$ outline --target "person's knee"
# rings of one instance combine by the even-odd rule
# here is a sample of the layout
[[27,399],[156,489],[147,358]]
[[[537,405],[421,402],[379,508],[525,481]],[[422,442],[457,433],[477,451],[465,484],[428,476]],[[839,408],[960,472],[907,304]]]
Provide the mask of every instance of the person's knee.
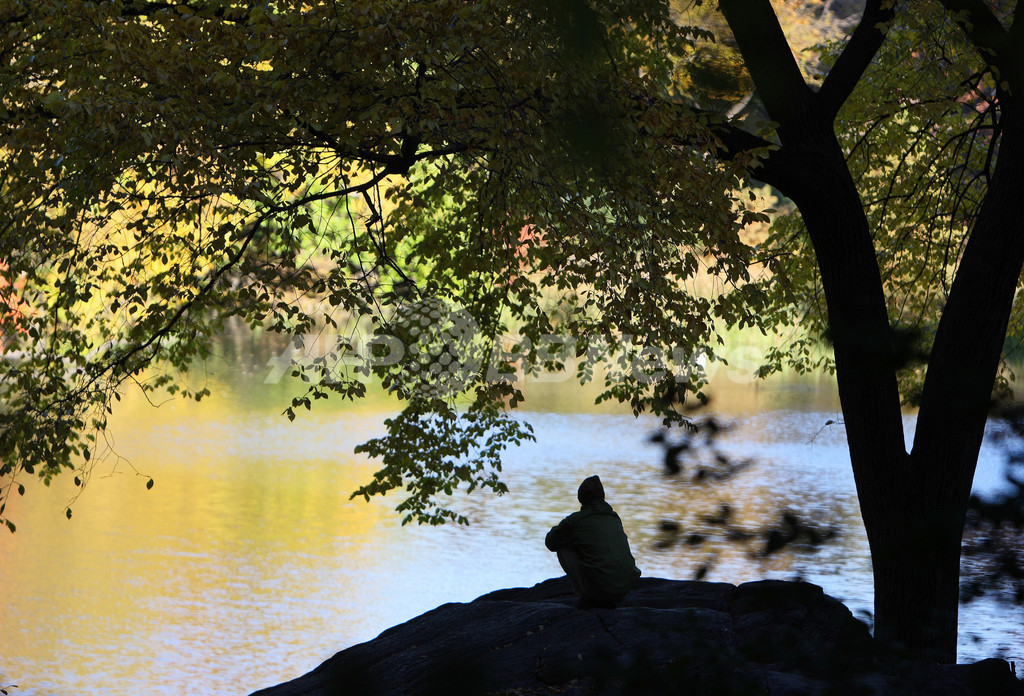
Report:
[[583,593],[583,581],[581,563],[578,553],[574,549],[568,548],[557,550],[557,557],[562,568],[566,575],[569,579],[575,593],[579,595]]
[[568,576],[578,576],[581,563],[579,556],[575,549],[570,547],[559,549],[556,553],[559,563]]

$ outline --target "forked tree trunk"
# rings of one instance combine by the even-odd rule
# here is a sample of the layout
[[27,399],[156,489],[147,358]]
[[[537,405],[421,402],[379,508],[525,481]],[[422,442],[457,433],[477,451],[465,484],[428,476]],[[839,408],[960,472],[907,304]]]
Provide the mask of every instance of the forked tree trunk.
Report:
[[[780,189],[798,205],[813,244],[827,303],[838,385],[862,516],[870,543],[874,575],[876,636],[915,655],[952,663],[956,657],[960,548],[963,523],[1010,311],[1024,259],[1024,216],[1018,212],[1024,182],[1024,99],[1015,104],[1008,90],[1000,89],[1000,143],[985,201],[975,221],[940,321],[927,372],[912,452],[906,452],[896,374],[895,353],[884,292],[866,213],[832,128],[837,113],[880,46],[894,9],[878,0],[868,0],[862,20],[819,91],[813,92],[804,81],[768,0],[721,0],[721,5],[765,108],[776,123],[780,146],[774,146],[754,174]],[[1005,79],[1024,85],[1024,76],[1017,74],[1022,55],[1016,35],[1004,36],[995,24],[988,24],[972,38],[993,44],[1006,62]],[[749,148],[752,136],[727,130],[727,149]]]
[[[813,238],[827,300],[838,387],[861,510],[871,550],[874,576],[876,637],[920,656],[947,662],[955,662],[960,539],[970,480],[962,477],[937,477],[906,451],[894,359],[894,347],[874,251],[863,210],[853,185],[838,178],[828,196],[817,195],[797,201]],[[973,459],[943,462],[941,469],[973,471]],[[977,427],[984,428],[985,411],[972,415]],[[964,428],[948,435],[952,439],[977,428]],[[964,451],[966,444],[949,450]]]
[[938,327],[924,387],[912,452],[907,455],[901,430],[892,422],[900,410],[892,402],[896,385],[881,285],[865,230],[858,230],[863,214],[853,184],[842,177],[822,177],[830,189],[828,210],[818,202],[825,191],[797,200],[814,241],[827,298],[840,393],[862,514],[871,547],[874,579],[876,637],[920,657],[955,663],[956,655],[961,539],[967,506],[1013,300],[1024,261],[1024,220],[1015,203],[1024,187],[1024,121],[1008,102],[1003,104],[1004,137],[986,198],[972,229]]
[[998,155],[985,198],[970,233],[938,327],[925,381],[910,463],[910,509],[920,522],[915,533],[921,550],[885,546],[878,552],[917,560],[928,574],[920,578],[919,589],[934,604],[929,616],[922,617],[910,607],[922,600],[902,598],[913,593],[913,585],[884,582],[886,589],[880,593],[876,584],[876,605],[885,613],[884,630],[898,626],[891,637],[911,645],[935,643],[940,658],[947,662],[955,658],[961,539],[965,516],[1014,298],[1019,284],[1024,256],[1024,217],[1019,213],[1020,196],[1024,188],[1024,102],[1001,96],[1001,136]]
[[944,645],[951,640],[955,652],[959,531],[953,544],[948,537],[944,543],[919,511],[920,497],[913,480],[911,458],[906,451],[891,335],[879,271],[863,206],[836,145],[827,164],[816,171],[830,170],[830,175],[819,177],[806,190],[789,193],[801,210],[815,249],[826,298],[838,386],[860,506],[871,550],[874,577],[876,638],[903,645],[909,651],[947,661],[956,659]]

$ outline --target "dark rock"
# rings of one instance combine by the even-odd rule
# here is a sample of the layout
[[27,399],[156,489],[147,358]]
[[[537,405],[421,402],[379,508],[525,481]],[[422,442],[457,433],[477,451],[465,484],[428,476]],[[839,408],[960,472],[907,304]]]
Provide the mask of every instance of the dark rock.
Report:
[[986,696],[1024,694],[1008,664],[1000,659],[952,666],[905,661],[884,651],[846,607],[812,584],[766,580],[739,585],[644,578],[616,609],[578,610],[567,579],[558,577],[529,588],[502,589],[465,604],[447,604],[384,632],[374,640],[343,650],[306,675],[252,696],[540,696],[729,695],[824,696],[828,694],[886,696]]

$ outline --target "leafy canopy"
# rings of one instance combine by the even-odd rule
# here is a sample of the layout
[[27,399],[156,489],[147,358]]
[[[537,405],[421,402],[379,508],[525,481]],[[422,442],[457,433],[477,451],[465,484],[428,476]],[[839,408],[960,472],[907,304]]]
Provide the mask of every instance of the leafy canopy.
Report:
[[[606,356],[614,365],[604,395],[679,421],[682,400],[699,396],[705,381],[691,359],[700,350],[713,360],[724,326],[800,329],[767,358],[766,372],[790,362],[806,370],[821,360],[811,347],[825,326],[816,269],[796,210],[782,199],[771,232],[747,173],[768,150],[745,150],[722,138],[723,112],[769,144],[776,140],[722,22],[705,7],[646,0],[486,0],[279,1],[256,5],[218,0],[176,4],[144,1],[44,0],[7,2],[0,9],[0,151],[0,321],[3,331],[0,506],[34,474],[46,481],[68,469],[84,482],[114,404],[129,384],[148,394],[163,390],[199,399],[177,376],[210,350],[211,339],[230,318],[291,336],[320,332],[339,336],[330,354],[295,365],[310,389],[286,410],[289,417],[329,394],[358,399],[371,372],[404,403],[384,436],[361,447],[384,466],[357,496],[405,489],[405,521],[462,520],[444,501],[456,487],[505,489],[498,477],[501,449],[531,436],[529,427],[509,412],[523,398],[511,376],[519,364],[557,368],[573,357]],[[904,20],[841,114],[838,127],[872,219],[894,316],[920,348],[984,184],[986,107],[992,75],[970,69],[963,40],[931,2]],[[792,41],[808,46],[841,36],[849,27],[849,3],[804,1],[780,8]],[[801,71],[813,82],[833,61],[841,43],[801,53]],[[908,50],[921,61],[912,75],[904,68]],[[591,377],[592,360],[581,361],[580,378]],[[908,79],[916,80],[915,98],[903,96]],[[551,336],[569,339],[552,352]]]
[[[107,416],[127,385],[203,398],[182,385],[176,374],[207,355],[211,338],[230,317],[289,336],[327,330],[342,337],[332,355],[296,367],[311,384],[287,414],[331,393],[355,399],[365,392],[364,372],[373,370],[406,405],[385,436],[363,447],[385,465],[360,495],[407,488],[406,520],[434,522],[458,518],[439,498],[464,483],[498,490],[499,450],[531,434],[507,409],[522,398],[509,376],[520,357],[544,363],[543,336],[573,336],[578,354],[635,335],[642,348],[715,345],[715,321],[758,324],[756,298],[697,292],[699,282],[735,287],[747,280],[751,250],[738,235],[745,223],[763,217],[739,204],[734,193],[745,162],[718,158],[708,119],[665,98],[676,58],[692,49],[701,32],[677,25],[664,2],[464,2],[460,1],[276,2],[253,6],[215,0],[182,4],[45,0],[4,4],[0,180],[4,291],[21,309],[4,313],[2,500],[34,473],[47,482],[62,470],[77,469],[76,481],[86,478],[91,457],[102,449]],[[353,327],[365,327],[385,345],[421,307],[437,298],[468,313],[477,329],[461,357],[478,371],[440,391],[425,389],[422,375],[386,360],[332,360],[353,347]],[[610,386],[609,396],[663,412],[703,383],[696,372],[683,381],[646,363]],[[502,336],[518,330],[524,355],[495,350]]]

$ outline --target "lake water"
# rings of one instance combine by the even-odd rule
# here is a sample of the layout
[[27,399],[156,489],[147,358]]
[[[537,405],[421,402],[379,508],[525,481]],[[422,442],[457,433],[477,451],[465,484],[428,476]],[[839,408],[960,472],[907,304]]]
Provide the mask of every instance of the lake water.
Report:
[[[724,484],[694,481],[696,470],[715,466],[710,449],[684,458],[684,473],[671,478],[662,472],[662,450],[648,439],[657,424],[586,404],[592,393],[540,384],[530,391],[524,416],[536,429],[537,441],[507,453],[504,477],[512,491],[501,499],[485,494],[456,497],[455,506],[472,520],[471,527],[400,527],[393,500],[349,501],[348,494],[371,477],[375,464],[351,453],[355,445],[380,432],[392,405],[376,400],[355,409],[332,404],[290,422],[279,414],[286,401],[275,387],[221,385],[220,394],[202,404],[171,402],[155,408],[129,397],[112,428],[114,453],[99,461],[70,521],[62,513],[77,490],[63,478],[48,489],[33,483],[24,499],[11,499],[7,510],[20,529],[0,537],[0,687],[17,684],[11,694],[29,696],[99,693],[115,696],[248,693],[302,675],[336,652],[446,602],[467,600],[502,587],[527,586],[562,574],[556,560],[542,545],[546,530],[575,508],[575,488],[585,475],[599,474],[626,527],[638,563],[647,577],[692,578],[699,565],[709,566],[708,579],[733,582],[798,576],[820,585],[864,618],[871,606],[870,565],[841,426],[831,382],[788,379],[752,385],[742,380],[717,380],[711,411],[733,426],[716,447],[730,461],[752,460],[753,465]],[[1020,662],[1024,654],[1023,610],[983,599],[961,608],[960,660],[997,656]],[[721,527],[702,519],[729,504],[736,525],[757,533],[786,509],[823,528],[839,529],[836,540],[819,548],[796,548],[764,558],[755,556],[760,542],[725,543]],[[1000,482],[1001,455],[993,446],[985,446],[977,486],[990,489]],[[678,522],[683,532],[673,538],[658,528],[662,519]],[[692,546],[681,539],[696,532],[708,540]]]

